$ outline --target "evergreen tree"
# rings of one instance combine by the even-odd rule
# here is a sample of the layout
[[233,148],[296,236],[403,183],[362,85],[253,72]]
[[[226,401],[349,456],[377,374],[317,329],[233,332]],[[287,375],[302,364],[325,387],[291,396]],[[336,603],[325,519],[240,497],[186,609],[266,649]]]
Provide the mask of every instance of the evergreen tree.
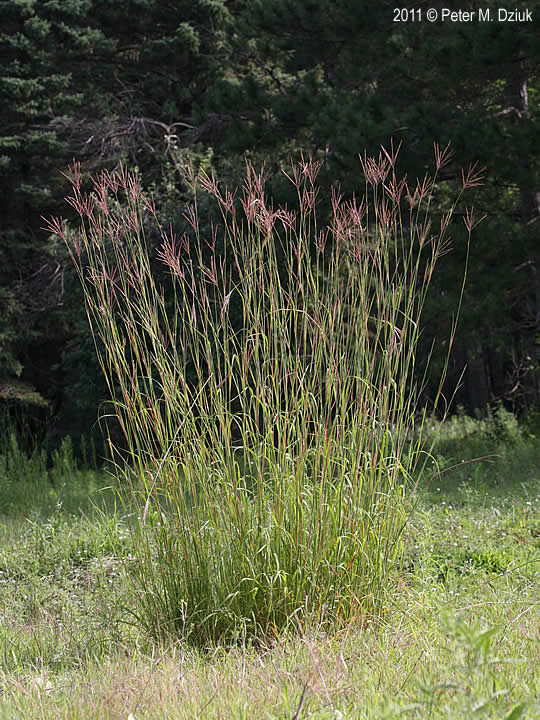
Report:
[[[466,383],[459,397],[471,410],[502,399],[521,409],[538,402],[538,340],[540,298],[538,274],[539,160],[536,140],[539,134],[540,50],[536,22],[427,22],[425,6],[416,7],[416,21],[396,22],[394,6],[389,3],[297,0],[247,0],[229,38],[231,65],[214,89],[208,108],[229,117],[228,146],[232,151],[259,150],[281,163],[288,154],[300,149],[326,159],[326,183],[339,182],[345,192],[362,189],[357,152],[378,153],[380,144],[402,143],[400,166],[411,177],[422,176],[432,157],[433,142],[452,145],[455,161],[440,180],[438,212],[445,211],[445,198],[452,196],[462,180],[460,169],[474,163],[486,167],[485,187],[475,189],[477,213],[488,218],[475,232],[467,291],[455,357],[455,382],[467,364]],[[466,251],[463,234],[454,234],[455,251],[429,312],[432,337],[446,334],[437,327],[442,312],[455,308]],[[501,8],[525,10],[527,2],[502,3]],[[438,2],[431,4],[441,12],[453,4]]]
[[[67,192],[67,182],[62,175],[74,157],[83,161],[83,170],[91,171],[123,161],[141,168],[148,181],[159,185],[178,149],[191,144],[196,130],[192,125],[193,110],[217,66],[223,29],[229,17],[223,0],[169,3],[162,0],[120,0],[114,3],[102,0],[2,0],[0,6],[2,19],[0,101],[4,109],[4,121],[0,133],[0,306],[0,398],[11,404],[43,406],[47,399],[55,408],[61,401],[64,384],[77,383],[77,377],[65,377],[63,353],[72,335],[74,324],[82,328],[83,307],[67,275],[72,271],[62,248],[51,245],[41,229],[42,217],[65,212],[63,198]],[[78,367],[69,361],[76,376]],[[83,337],[78,345],[87,345]]]

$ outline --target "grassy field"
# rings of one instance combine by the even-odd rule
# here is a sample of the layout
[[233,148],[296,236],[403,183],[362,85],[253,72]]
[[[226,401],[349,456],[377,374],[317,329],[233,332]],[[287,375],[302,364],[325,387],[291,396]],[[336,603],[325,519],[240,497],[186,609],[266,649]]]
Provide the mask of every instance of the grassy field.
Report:
[[[519,430],[508,415],[501,414],[488,423],[461,418],[434,429],[433,475],[425,472],[404,538],[404,556],[393,580],[382,617],[352,623],[332,636],[317,631],[275,638],[256,648],[240,638],[235,648],[214,647],[205,651],[191,648],[179,637],[164,647],[153,644],[137,629],[130,611],[136,604],[129,578],[130,541],[125,513],[115,508],[112,478],[101,472],[76,466],[67,442],[47,470],[43,456],[27,462],[12,444],[0,458],[0,718],[61,718],[138,720],[144,718],[313,718],[317,720],[347,718],[540,718],[539,638],[540,618],[540,441],[526,431]],[[482,461],[467,462],[473,458],[496,454]]]

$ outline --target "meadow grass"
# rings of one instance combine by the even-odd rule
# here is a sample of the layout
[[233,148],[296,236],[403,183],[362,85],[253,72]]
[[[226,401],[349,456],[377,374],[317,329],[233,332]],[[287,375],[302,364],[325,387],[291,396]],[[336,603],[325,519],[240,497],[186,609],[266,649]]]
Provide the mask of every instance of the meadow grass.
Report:
[[66,435],[58,448],[48,452],[47,448],[25,447],[15,430],[7,428],[0,436],[0,515],[8,517],[22,516],[27,517],[33,513],[49,515],[56,509],[62,508],[68,514],[98,507],[111,509],[116,502],[118,491],[117,479],[112,473],[108,473],[108,484],[104,486],[104,460],[98,461],[95,452],[89,458],[87,454],[87,443],[84,436],[81,440],[78,460],[75,456],[71,438]]
[[[73,468],[61,483],[47,471],[39,478],[26,476],[22,458],[10,477],[26,500],[25,512],[19,513],[12,502],[0,523],[0,718],[103,719],[203,718],[336,719],[453,718],[537,718],[540,712],[538,679],[540,608],[540,441],[521,433],[494,446],[488,439],[496,426],[466,419],[437,428],[439,449],[444,447],[446,466],[455,466],[419,492],[404,538],[404,555],[394,573],[384,615],[369,622],[353,622],[333,632],[313,626],[303,633],[286,633],[274,641],[218,646],[202,651],[184,642],[154,643],[131,622],[130,608],[136,604],[133,585],[126,581],[134,539],[128,532],[129,519],[111,510],[94,509],[86,494],[99,479]],[[498,456],[493,463],[468,464],[467,477],[460,460],[470,460],[483,441],[485,449]],[[110,478],[103,473],[100,484],[108,486]],[[50,489],[59,488],[51,506]]]
[[[154,643],[133,624],[129,609],[136,604],[133,585],[126,581],[134,539],[128,531],[129,519],[111,509],[95,508],[87,493],[97,485],[110,485],[108,475],[90,475],[74,466],[61,482],[49,473],[20,478],[17,496],[26,498],[22,513],[10,502],[0,524],[0,718],[114,719],[175,718],[363,718],[537,718],[540,711],[538,678],[540,609],[540,441],[519,433],[495,446],[488,440],[497,425],[464,419],[437,428],[439,449],[444,447],[448,471],[420,490],[404,536],[404,552],[389,589],[385,614],[366,623],[353,622],[333,632],[312,626],[306,633],[287,633],[267,644],[245,642],[201,651],[184,642]],[[480,445],[497,457],[491,463],[461,464],[473,457]],[[51,488],[57,495],[51,505]]]
[[[127,506],[137,508],[130,521],[135,557],[129,577],[137,585],[135,618],[152,637],[172,640],[182,638],[199,647],[270,639],[283,633],[377,618],[386,603],[393,570],[401,555],[409,482],[424,448],[418,398],[424,384],[415,367],[422,313],[433,272],[448,248],[447,236],[460,195],[434,229],[429,209],[438,176],[451,154],[436,147],[434,175],[411,184],[396,173],[397,152],[382,150],[378,158],[360,158],[365,181],[363,197],[343,198],[337,189],[331,193],[331,219],[320,227],[316,212],[318,163],[305,159],[286,173],[298,197],[297,209],[272,206],[263,175],[248,167],[240,197],[205,174],[188,176],[194,201],[184,214],[191,231],[178,239],[162,228],[154,203],[143,195],[138,177],[124,170],[99,175],[88,194],[75,165],[69,202],[79,214],[81,226],[72,232],[58,219],[48,226],[66,241],[81,280],[90,324],[118,423],[124,437],[120,465]],[[220,223],[203,230],[198,208],[201,192],[211,196],[222,214]],[[480,183],[480,174],[473,167],[463,174],[462,193]],[[467,209],[464,221],[469,238],[477,220]],[[161,235],[154,253],[146,235]],[[156,263],[170,276],[167,292]],[[444,377],[431,402],[436,408]]]
[[[446,235],[456,204],[433,231],[429,211],[436,175],[411,186],[395,172],[396,153],[382,152],[379,159],[362,158],[366,192],[362,200],[332,195],[332,219],[324,229],[316,224],[317,164],[305,160],[288,175],[298,194],[298,211],[271,206],[262,177],[249,168],[240,200],[209,176],[191,176],[194,204],[185,214],[193,232],[177,240],[161,228],[155,206],[142,193],[137,177],[124,171],[101,175],[87,195],[75,166],[71,201],[82,221],[75,233],[55,219],[49,228],[66,240],[84,288],[87,311],[124,444],[114,450],[122,506],[73,514],[67,510],[60,494],[68,488],[47,469],[45,487],[54,484],[55,508],[24,522],[6,521],[2,557],[4,698],[9,717],[153,717],[384,718],[534,717],[538,709],[535,632],[538,624],[538,441],[525,435],[502,410],[488,421],[429,422],[417,399],[425,384],[415,368],[423,305],[439,259],[448,249]],[[223,214],[221,224],[202,233],[197,204],[201,188],[212,196]],[[158,228],[161,240],[154,257],[145,232]],[[480,181],[473,167],[463,175],[463,192]],[[167,293],[159,282],[158,261],[170,276]],[[449,155],[435,148],[437,173]],[[465,223],[469,237],[477,220],[466,210]],[[79,473],[73,487],[83,487],[91,476]],[[5,486],[21,492],[13,478]]]

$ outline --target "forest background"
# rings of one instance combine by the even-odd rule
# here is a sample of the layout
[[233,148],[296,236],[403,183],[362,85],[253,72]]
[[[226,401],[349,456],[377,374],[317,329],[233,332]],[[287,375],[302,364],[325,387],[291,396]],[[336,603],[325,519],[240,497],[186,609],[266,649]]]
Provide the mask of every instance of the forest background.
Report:
[[[72,218],[64,199],[70,187],[64,173],[76,158],[85,177],[122,164],[139,173],[144,187],[153,193],[161,222],[180,235],[188,224],[183,214],[192,197],[184,176],[190,164],[214,173],[231,187],[241,184],[246,160],[258,167],[264,162],[276,203],[292,203],[291,187],[281,171],[303,153],[325,161],[320,175],[319,216],[330,210],[330,186],[339,185],[344,196],[363,193],[364,181],[358,154],[378,154],[381,146],[400,145],[399,169],[410,178],[422,177],[433,162],[433,144],[450,145],[455,155],[436,184],[432,218],[436,228],[462,182],[461,169],[471,164],[486,168],[484,184],[473,191],[476,216],[487,215],[473,235],[464,300],[447,379],[448,397],[458,385],[453,407],[460,405],[469,413],[483,414],[501,405],[518,414],[538,409],[540,384],[540,171],[538,141],[540,135],[539,18],[521,22],[499,22],[495,8],[491,22],[427,22],[427,8],[477,11],[487,3],[416,2],[396,14],[394,3],[359,0],[115,0],[5,0],[0,3],[0,99],[3,119],[0,129],[0,397],[3,422],[16,423],[29,437],[57,444],[66,433],[76,436],[92,432],[107,392],[95,354],[79,283],[64,245],[41,228],[52,214]],[[430,374],[436,384],[448,350],[445,344],[457,306],[467,251],[467,231],[452,229],[452,251],[440,266],[425,314],[425,326],[418,369],[433,351]],[[496,7],[525,12],[528,3],[500,1]],[[206,226],[217,217],[209,204],[199,209]],[[149,242],[159,243],[159,234],[148,233]],[[429,377],[424,400],[429,403]]]

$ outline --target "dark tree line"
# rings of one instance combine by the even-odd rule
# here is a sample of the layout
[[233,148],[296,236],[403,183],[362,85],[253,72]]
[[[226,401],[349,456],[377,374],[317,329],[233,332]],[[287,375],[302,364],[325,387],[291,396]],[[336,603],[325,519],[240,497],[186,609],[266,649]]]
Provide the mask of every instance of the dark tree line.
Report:
[[[411,177],[423,175],[431,162],[433,143],[451,143],[455,157],[438,184],[434,217],[443,212],[461,181],[461,168],[475,162],[486,169],[485,184],[474,191],[476,211],[487,218],[475,231],[463,311],[450,369],[449,389],[467,367],[456,400],[472,412],[502,403],[519,412],[539,404],[540,279],[539,70],[538,16],[531,22],[395,23],[392,3],[339,0],[205,0],[170,2],[163,0],[4,0],[0,5],[2,28],[0,35],[2,123],[0,137],[0,399],[5,411],[31,428],[55,428],[56,433],[89,431],[105,394],[86,323],[81,295],[64,249],[43,231],[41,216],[69,213],[63,201],[68,183],[61,173],[77,157],[86,175],[122,162],[139,171],[146,186],[154,192],[162,216],[178,226],[187,194],[181,171],[191,161],[214,170],[232,185],[240,181],[245,158],[268,164],[277,199],[288,200],[279,170],[302,151],[326,161],[320,177],[323,189],[339,183],[344,193],[363,190],[358,153],[377,153],[381,144],[401,143],[400,168]],[[447,258],[426,316],[426,352],[445,337],[457,302],[465,254],[465,232],[453,234],[454,252]],[[526,8],[527,2],[502,3],[501,7]],[[439,370],[443,355],[435,352],[433,368]],[[321,192],[321,214],[325,212],[325,193]],[[420,1],[413,6],[424,12],[428,7]],[[429,7],[457,6],[446,1]]]

